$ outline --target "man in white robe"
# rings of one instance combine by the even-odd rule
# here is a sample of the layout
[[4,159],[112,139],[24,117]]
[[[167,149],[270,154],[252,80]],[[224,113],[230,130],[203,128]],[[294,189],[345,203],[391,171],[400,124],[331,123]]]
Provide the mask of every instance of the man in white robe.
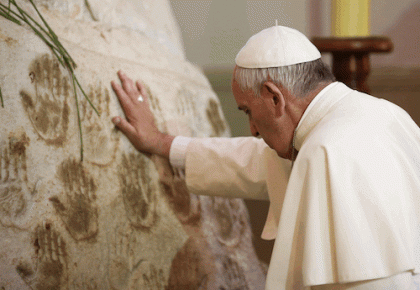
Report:
[[420,130],[405,111],[390,103],[353,90],[334,80],[330,72],[321,61],[319,52],[301,33],[287,27],[275,26],[254,35],[237,55],[232,88],[238,107],[248,115],[252,134],[263,138],[191,138],[169,136],[158,131],[148,106],[146,90],[138,81],[136,85],[120,71],[121,86],[111,82],[127,118],[115,117],[113,121],[139,151],[163,156],[169,159],[173,167],[185,170],[186,183],[191,193],[270,200],[270,207],[262,238],[276,239],[267,277],[266,289],[419,289],[415,281],[420,267]]

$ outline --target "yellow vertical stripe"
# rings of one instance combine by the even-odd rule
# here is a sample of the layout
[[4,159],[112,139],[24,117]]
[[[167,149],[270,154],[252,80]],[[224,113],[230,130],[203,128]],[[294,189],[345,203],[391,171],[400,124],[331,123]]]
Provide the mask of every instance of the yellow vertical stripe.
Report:
[[370,35],[370,0],[332,0],[331,18],[332,22],[331,29],[332,27],[332,35],[336,37],[364,37]]

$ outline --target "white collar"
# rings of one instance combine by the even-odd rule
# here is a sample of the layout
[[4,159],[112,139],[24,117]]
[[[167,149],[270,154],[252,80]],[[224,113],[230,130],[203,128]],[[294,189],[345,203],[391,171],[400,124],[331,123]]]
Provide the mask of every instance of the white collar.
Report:
[[295,130],[294,143],[295,149],[299,151],[303,144],[306,138],[309,133],[316,125],[327,113],[331,107],[344,97],[353,91],[344,84],[339,82],[334,82],[326,87],[318,93],[316,97],[314,98],[306,109],[297,126]]

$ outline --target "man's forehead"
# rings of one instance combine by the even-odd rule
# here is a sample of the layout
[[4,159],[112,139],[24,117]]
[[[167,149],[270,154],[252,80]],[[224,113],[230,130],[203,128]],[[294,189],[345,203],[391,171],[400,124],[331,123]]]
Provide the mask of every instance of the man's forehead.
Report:
[[251,90],[242,91],[242,90],[238,82],[234,79],[232,81],[232,91],[235,98],[236,99],[238,98],[242,100],[242,101],[246,101],[252,94],[251,95]]

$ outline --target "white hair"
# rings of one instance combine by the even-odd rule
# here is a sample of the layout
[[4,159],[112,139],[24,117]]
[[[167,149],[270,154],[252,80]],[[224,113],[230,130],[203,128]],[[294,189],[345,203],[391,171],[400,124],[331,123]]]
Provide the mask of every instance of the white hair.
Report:
[[236,67],[234,78],[238,84],[242,91],[251,90],[258,97],[260,97],[261,88],[266,81],[271,80],[277,85],[281,85],[293,95],[297,97],[304,97],[321,82],[336,81],[330,69],[323,63],[321,59],[316,59],[318,60],[288,66],[267,68],[248,68]]

